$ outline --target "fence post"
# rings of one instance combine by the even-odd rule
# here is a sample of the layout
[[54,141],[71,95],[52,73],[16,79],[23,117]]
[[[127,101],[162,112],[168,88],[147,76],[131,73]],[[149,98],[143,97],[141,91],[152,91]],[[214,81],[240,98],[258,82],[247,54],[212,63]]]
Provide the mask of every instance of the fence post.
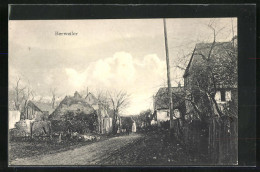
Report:
[[33,124],[35,123],[31,122],[30,123],[30,128],[31,138],[33,138]]

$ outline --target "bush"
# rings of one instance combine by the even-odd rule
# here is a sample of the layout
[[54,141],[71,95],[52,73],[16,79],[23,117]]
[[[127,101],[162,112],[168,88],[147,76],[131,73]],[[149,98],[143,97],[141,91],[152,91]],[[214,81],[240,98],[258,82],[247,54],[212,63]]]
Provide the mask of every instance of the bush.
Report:
[[72,111],[68,111],[62,116],[61,120],[52,120],[52,124],[51,124],[53,132],[63,133],[70,132],[75,132],[83,134],[84,133],[88,133],[93,132],[97,129],[98,125],[98,118],[96,113],[89,114],[85,114],[85,113],[81,111],[77,112]]
[[170,127],[170,121],[168,120],[166,121],[164,121],[160,122],[161,126],[161,128],[165,129],[169,129]]

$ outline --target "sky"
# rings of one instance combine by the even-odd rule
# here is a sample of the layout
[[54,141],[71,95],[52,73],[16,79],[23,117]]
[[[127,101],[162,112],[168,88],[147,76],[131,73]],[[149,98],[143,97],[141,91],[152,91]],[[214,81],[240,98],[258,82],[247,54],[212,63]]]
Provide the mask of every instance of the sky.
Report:
[[[57,98],[62,99],[67,95],[72,95],[76,91],[82,92],[88,90],[94,93],[98,90],[123,90],[130,94],[130,105],[123,112],[129,115],[137,114],[141,111],[149,108],[153,109],[153,97],[160,87],[165,87],[167,82],[165,54],[165,48],[163,24],[163,19],[108,19],[104,20],[9,20],[9,89],[12,89],[18,77],[22,78],[20,84],[30,86],[36,94],[35,99],[42,97],[50,100],[51,96],[50,89],[56,88]],[[207,26],[211,23],[217,32],[217,41],[230,41],[233,35],[232,28],[235,36],[237,32],[237,18],[199,18],[178,19],[168,18],[166,22],[171,73],[172,86],[177,86],[179,82],[183,85],[182,75],[184,71],[176,66],[178,65],[185,68],[196,43],[203,42],[211,42],[213,39],[213,31]],[[54,32],[73,32],[78,34],[75,36],[57,36]]]

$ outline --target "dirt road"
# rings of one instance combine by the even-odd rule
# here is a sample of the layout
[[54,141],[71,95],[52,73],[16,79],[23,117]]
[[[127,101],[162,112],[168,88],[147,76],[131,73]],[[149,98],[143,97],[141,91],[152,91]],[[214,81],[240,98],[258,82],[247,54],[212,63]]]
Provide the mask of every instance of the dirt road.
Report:
[[53,154],[43,155],[20,159],[17,159],[11,162],[11,165],[45,165],[49,166],[53,165],[60,166],[62,165],[67,166],[77,165],[90,166],[108,166],[121,165],[125,166],[138,165],[142,166],[157,165],[166,165],[170,166],[175,165],[196,164],[196,159],[188,154],[176,140],[170,142],[167,138],[168,135],[163,132],[156,131],[147,133],[139,134],[130,134],[130,135],[114,137],[107,140],[102,141],[70,150]]
[[28,158],[21,159],[17,159],[11,162],[10,165],[64,165],[68,166],[73,165],[103,165],[105,161],[106,163],[112,157],[114,153],[120,150],[122,151],[124,148],[130,145],[135,145],[138,141],[142,139],[141,135],[135,134],[132,135],[116,137],[103,141],[80,147],[73,150],[70,150],[54,154],[44,155],[40,156],[36,156]]

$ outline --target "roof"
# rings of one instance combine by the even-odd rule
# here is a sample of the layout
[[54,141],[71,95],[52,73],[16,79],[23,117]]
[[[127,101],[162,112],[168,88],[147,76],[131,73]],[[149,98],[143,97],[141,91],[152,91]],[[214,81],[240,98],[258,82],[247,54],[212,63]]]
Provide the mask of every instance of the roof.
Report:
[[[230,70],[230,64],[234,64],[234,62],[236,61],[237,62],[237,56],[233,56],[236,58],[231,58],[230,53],[231,48],[233,48],[233,46],[231,42],[216,42],[211,52],[211,60],[208,64],[211,66],[215,76],[216,80],[217,88],[237,88],[237,67],[235,68],[231,68]],[[184,73],[183,77],[185,78],[189,76],[193,71],[195,69],[205,66],[208,55],[210,52],[212,45],[212,43],[197,43],[193,51],[192,55]],[[232,61],[230,60],[236,60]]]
[[[154,104],[156,109],[158,110],[163,109],[168,109],[168,104],[169,100],[168,95],[168,89],[167,87],[163,87],[159,89],[155,97],[155,104]],[[172,93],[173,103],[173,107],[177,107],[181,104],[180,103],[184,102],[184,87],[172,87],[171,89]]]
[[[156,96],[159,95],[166,94],[164,93],[168,94],[168,87],[161,87],[156,94]],[[173,93],[179,93],[184,91],[184,88],[182,87],[171,87],[172,94]]]
[[45,112],[43,111],[48,111],[50,115],[55,109],[53,109],[51,103],[46,103],[34,101],[31,100],[30,103],[34,104],[40,111]]
[[193,59],[194,53],[196,49],[196,45],[193,51],[192,55],[188,64],[185,70],[183,77],[185,78],[188,74],[189,69],[192,61]]
[[[99,102],[97,98],[91,93],[89,92],[85,98],[88,103],[92,105],[96,105],[100,103]],[[88,98],[92,99],[90,100],[92,101],[88,101]]]
[[86,114],[90,114],[94,112],[94,108],[86,102],[87,101],[83,98],[77,93],[78,94],[74,94],[74,96],[65,96],[65,98],[61,101],[59,105],[55,110],[50,116],[49,118],[52,119],[59,119],[60,116],[65,115],[63,114],[67,111],[74,111],[80,109]]

